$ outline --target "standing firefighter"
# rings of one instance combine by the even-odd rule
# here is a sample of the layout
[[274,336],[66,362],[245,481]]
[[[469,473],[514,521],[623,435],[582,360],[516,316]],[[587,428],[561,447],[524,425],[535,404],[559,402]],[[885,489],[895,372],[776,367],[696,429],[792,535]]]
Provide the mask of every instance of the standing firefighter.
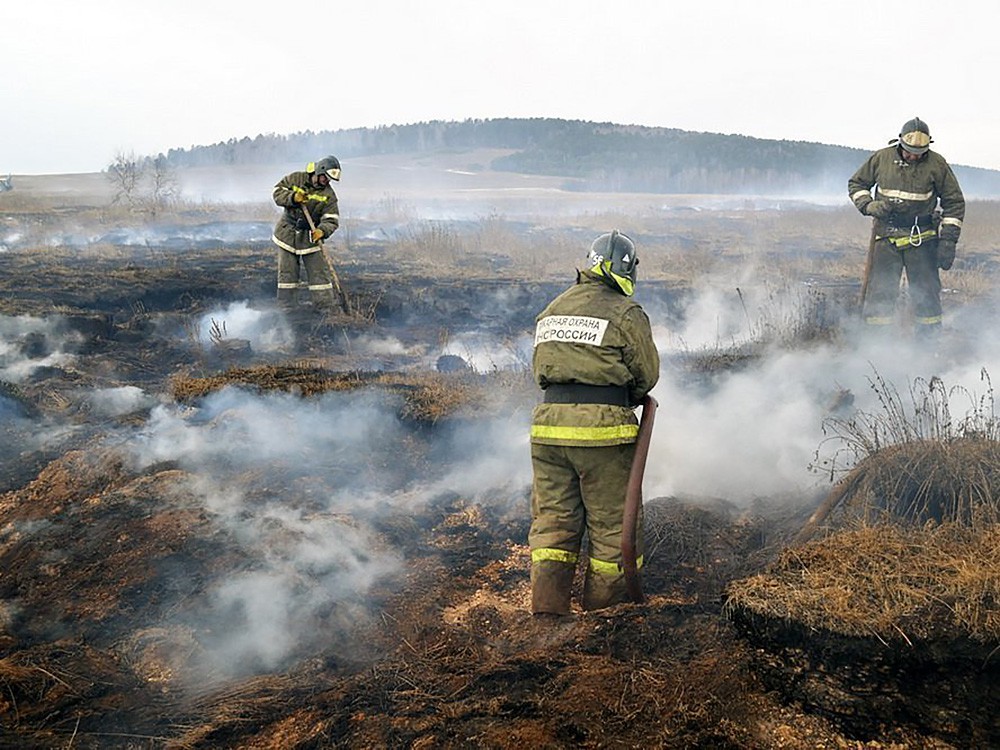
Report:
[[[632,299],[638,262],[633,241],[616,230],[595,239],[588,255],[589,269],[578,272],[576,283],[553,300],[537,317],[533,356],[533,375],[544,393],[544,402],[534,408],[530,433],[533,471],[532,522],[530,527],[532,610],[536,615],[569,615],[571,590],[585,529],[589,537],[589,561],[584,578],[582,609],[598,609],[628,600],[621,550],[625,496],[639,428],[634,409],[658,381],[659,358],[645,311]],[[636,554],[641,565],[641,548]]]
[[334,308],[333,271],[323,251],[321,242],[332,235],[339,225],[339,213],[337,197],[329,182],[340,180],[340,163],[336,157],[330,156],[308,165],[305,171],[293,172],[282,178],[273,189],[273,201],[284,209],[273,233],[272,240],[278,248],[278,269],[277,296],[279,305],[287,309],[295,308],[300,274],[304,273],[314,306],[324,311],[330,311]]
[[952,169],[943,157],[929,148],[932,141],[927,124],[917,117],[904,124],[897,139],[871,155],[848,181],[849,197],[862,214],[873,217],[874,223],[862,312],[866,326],[875,328],[891,326],[902,273],[905,269],[913,304],[917,336],[930,338],[940,329],[942,318],[939,269],[949,270],[954,260],[965,211],[964,196]]

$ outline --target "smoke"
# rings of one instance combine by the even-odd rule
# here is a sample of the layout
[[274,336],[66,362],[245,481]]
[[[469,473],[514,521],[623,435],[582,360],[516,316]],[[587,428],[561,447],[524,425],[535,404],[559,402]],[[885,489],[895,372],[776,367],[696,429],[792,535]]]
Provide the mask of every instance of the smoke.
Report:
[[524,334],[502,341],[474,332],[458,333],[446,343],[441,354],[461,357],[475,372],[484,373],[507,370],[517,370],[530,366],[533,341],[531,336]]
[[205,312],[197,321],[197,340],[204,346],[211,346],[216,340],[235,339],[247,340],[255,351],[272,352],[286,349],[294,344],[294,332],[287,320],[281,313],[275,310],[257,310],[250,307],[247,299]]
[[96,389],[83,394],[82,400],[87,406],[92,414],[101,417],[107,417],[111,418],[146,410],[157,404],[157,399],[151,396],[141,389],[134,386],[115,387]]
[[65,349],[78,342],[80,336],[62,330],[59,319],[48,320],[29,316],[0,316],[0,380],[15,383],[25,382],[39,369],[47,367],[61,367],[73,361],[74,356]]
[[196,408],[166,404],[155,407],[143,429],[122,441],[136,470],[161,462],[173,462],[188,473],[187,496],[202,506],[227,544],[227,557],[244,561],[239,565],[228,564],[206,587],[199,602],[186,604],[183,625],[196,633],[204,654],[200,668],[227,675],[277,668],[317,646],[349,655],[355,631],[366,626],[371,587],[399,570],[403,557],[376,529],[391,514],[413,515],[434,498],[453,493],[507,502],[530,482],[526,416],[510,416],[449,430],[424,453],[408,455],[409,431],[385,396],[368,392],[332,393],[308,401],[280,393],[259,395],[228,387],[205,398]]
[[440,463],[448,469],[447,473],[423,489],[423,493],[429,497],[445,492],[454,492],[496,504],[508,506],[521,502],[532,480],[531,474],[529,437],[530,427],[530,410],[518,409],[506,416],[462,424],[444,436],[436,448]]
[[844,340],[828,344],[781,342],[756,347],[761,356],[693,378],[683,367],[688,358],[700,351],[707,359],[738,351],[765,330],[774,331],[759,321],[768,318],[790,328],[797,325],[794,309],[808,301],[791,290],[757,296],[767,302],[763,308],[746,298],[707,288],[695,293],[674,326],[657,325],[655,333],[664,363],[661,379],[653,393],[659,404],[646,472],[646,496],[669,495],[723,498],[740,504],[768,496],[798,496],[806,503],[829,488],[830,475],[812,468],[838,446],[825,444],[824,421],[831,417],[848,418],[858,411],[878,414],[883,407],[875,384],[882,379],[905,396],[916,382],[938,376],[954,392],[953,414],[960,418],[979,395],[991,397],[982,373],[997,369],[998,337],[985,314],[966,309],[947,318],[941,341],[933,346],[895,328],[878,338],[843,318],[839,322]]
[[210,479],[202,476],[191,485],[214,513],[218,526],[231,536],[251,569],[227,571],[209,586],[195,619],[187,618],[201,637],[206,659],[201,667],[215,673],[235,674],[274,669],[314,645],[345,648],[356,628],[363,627],[367,617],[366,594],[379,579],[394,572],[402,562],[399,554],[385,546],[367,525],[345,513],[314,512],[285,504],[287,497],[254,506],[241,493],[221,488]]

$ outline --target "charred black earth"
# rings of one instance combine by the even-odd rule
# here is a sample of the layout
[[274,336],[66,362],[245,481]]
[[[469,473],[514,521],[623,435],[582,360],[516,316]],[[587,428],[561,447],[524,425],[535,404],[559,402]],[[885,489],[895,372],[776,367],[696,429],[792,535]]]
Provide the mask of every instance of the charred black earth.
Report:
[[[0,252],[5,361],[11,376],[0,383],[0,683],[0,748],[513,748],[517,747],[910,748],[983,747],[998,743],[995,656],[981,647],[930,663],[903,656],[905,644],[837,638],[726,606],[729,585],[774,566],[806,520],[800,504],[762,501],[751,508],[673,498],[647,499],[646,602],[578,615],[557,627],[541,627],[528,616],[527,478],[509,473],[535,393],[524,371],[524,341],[541,306],[572,280],[528,280],[494,272],[456,276],[388,262],[377,244],[357,252],[340,273],[355,312],[322,317],[307,304],[289,317],[273,308],[275,260],[267,241],[122,246],[111,236],[102,251]],[[674,283],[649,281],[640,293],[667,311],[678,307],[686,291]],[[240,336],[235,323],[242,314],[253,318],[257,339]]]

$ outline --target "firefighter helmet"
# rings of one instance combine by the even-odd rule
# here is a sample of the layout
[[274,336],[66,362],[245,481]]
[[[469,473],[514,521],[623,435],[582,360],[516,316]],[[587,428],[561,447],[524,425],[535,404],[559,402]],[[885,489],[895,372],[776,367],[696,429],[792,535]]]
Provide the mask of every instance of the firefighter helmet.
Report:
[[639,261],[634,242],[626,235],[616,229],[609,233],[603,234],[593,241],[588,254],[588,260],[591,271],[601,276],[627,296],[632,296],[637,276],[637,266]]
[[928,125],[918,117],[914,117],[906,122],[901,128],[899,136],[899,143],[902,148],[910,153],[919,155],[927,152],[932,141]]
[[334,156],[330,155],[314,163],[310,163],[307,167],[306,171],[310,173],[318,172],[322,174],[324,173],[331,179],[339,182],[341,170],[340,161]]

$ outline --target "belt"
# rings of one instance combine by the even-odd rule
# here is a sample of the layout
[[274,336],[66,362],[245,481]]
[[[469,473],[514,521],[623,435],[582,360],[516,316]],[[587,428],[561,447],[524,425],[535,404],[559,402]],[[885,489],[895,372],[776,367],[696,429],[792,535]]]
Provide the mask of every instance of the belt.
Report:
[[628,389],[626,386],[607,385],[603,386],[573,383],[556,383],[548,386],[544,391],[544,403],[608,404],[629,407]]

